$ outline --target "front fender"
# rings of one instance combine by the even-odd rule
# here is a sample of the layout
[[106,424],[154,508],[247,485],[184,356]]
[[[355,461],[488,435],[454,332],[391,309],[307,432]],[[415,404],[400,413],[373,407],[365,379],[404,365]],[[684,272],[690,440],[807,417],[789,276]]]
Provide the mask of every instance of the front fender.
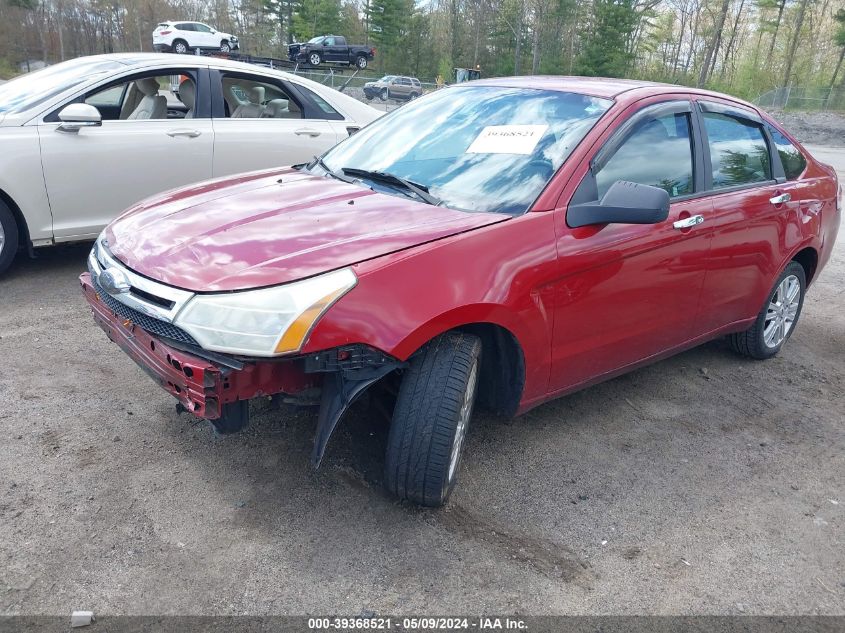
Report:
[[379,258],[353,267],[359,279],[358,285],[336,303],[316,325],[302,351],[308,353],[354,343],[367,344],[403,361],[432,338],[446,331],[469,324],[492,323],[510,331],[522,349],[525,362],[524,400],[543,396],[547,390],[551,355],[550,338],[552,326],[551,296],[556,270],[553,218],[551,213],[530,214]]

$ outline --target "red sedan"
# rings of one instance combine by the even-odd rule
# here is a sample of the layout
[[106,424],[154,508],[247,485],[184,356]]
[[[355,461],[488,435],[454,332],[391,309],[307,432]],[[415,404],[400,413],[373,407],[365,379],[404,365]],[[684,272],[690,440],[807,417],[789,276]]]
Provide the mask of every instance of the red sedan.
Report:
[[248,422],[250,398],[278,394],[306,402],[321,397],[312,461],[320,463],[332,431],[351,402],[375,383],[396,387],[385,464],[385,485],[398,496],[425,505],[443,505],[455,485],[464,440],[475,403],[508,416],[726,334],[736,352],[759,360],[776,355],[796,328],[806,290],[830,257],[841,217],[837,179],[832,168],[816,161],[776,123],[750,104],[719,94],[680,87],[617,80],[543,77],[476,81],[436,92],[378,120],[311,163],[203,183],[145,200],[110,225],[95,245],[81,283],[98,325],[188,411],[211,422],[220,434],[239,430]]

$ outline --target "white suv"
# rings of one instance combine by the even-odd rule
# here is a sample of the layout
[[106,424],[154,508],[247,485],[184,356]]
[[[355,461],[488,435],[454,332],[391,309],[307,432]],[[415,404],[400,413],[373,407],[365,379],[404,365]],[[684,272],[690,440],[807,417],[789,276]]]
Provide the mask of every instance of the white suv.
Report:
[[159,23],[153,33],[153,46],[156,51],[184,54],[196,49],[211,49],[228,52],[239,49],[238,38],[232,34],[220,32],[205,24],[197,22],[170,22]]

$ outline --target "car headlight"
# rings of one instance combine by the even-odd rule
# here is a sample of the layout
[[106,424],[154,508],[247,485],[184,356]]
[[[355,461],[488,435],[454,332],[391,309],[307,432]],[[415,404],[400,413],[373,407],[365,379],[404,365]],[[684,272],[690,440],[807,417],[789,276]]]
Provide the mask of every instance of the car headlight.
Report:
[[274,356],[298,351],[319,319],[331,305],[355,286],[358,281],[353,271],[346,268],[294,283],[260,290],[219,294],[195,295],[173,322],[186,331],[205,349],[222,352],[253,356]]

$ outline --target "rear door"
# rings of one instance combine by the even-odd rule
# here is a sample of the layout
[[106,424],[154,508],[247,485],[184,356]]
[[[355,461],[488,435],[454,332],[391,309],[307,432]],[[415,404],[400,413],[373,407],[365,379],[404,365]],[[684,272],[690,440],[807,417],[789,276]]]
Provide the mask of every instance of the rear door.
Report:
[[599,200],[611,185],[618,181],[631,181],[663,188],[671,195],[669,217],[659,224],[611,224],[572,228],[566,226],[564,213],[559,214],[557,243],[561,278],[555,284],[552,366],[550,388],[552,392],[568,391],[688,343],[702,333],[697,317],[710,240],[699,223],[711,213],[709,199],[702,197],[701,148],[690,101],[685,99],[639,106],[637,111],[623,116],[626,120],[593,157],[588,171],[569,204]]
[[[341,134],[330,121],[344,118],[324,102],[321,108],[306,91],[289,82],[273,76],[214,69],[212,82],[215,99],[213,124],[215,135],[213,169],[214,177],[254,170],[286,166],[309,161],[334,145],[347,134]],[[264,102],[260,115],[248,118],[232,118],[239,102],[255,87],[263,88]]]
[[753,317],[761,308],[763,299],[775,277],[783,255],[781,251],[790,217],[799,209],[801,193],[796,181],[798,174],[791,171],[791,180],[787,178],[770,132],[755,112],[730,102],[711,100],[698,100],[698,108],[705,139],[705,166],[713,208],[705,226],[713,236],[702,295],[702,322],[707,330],[715,330],[729,324]]

